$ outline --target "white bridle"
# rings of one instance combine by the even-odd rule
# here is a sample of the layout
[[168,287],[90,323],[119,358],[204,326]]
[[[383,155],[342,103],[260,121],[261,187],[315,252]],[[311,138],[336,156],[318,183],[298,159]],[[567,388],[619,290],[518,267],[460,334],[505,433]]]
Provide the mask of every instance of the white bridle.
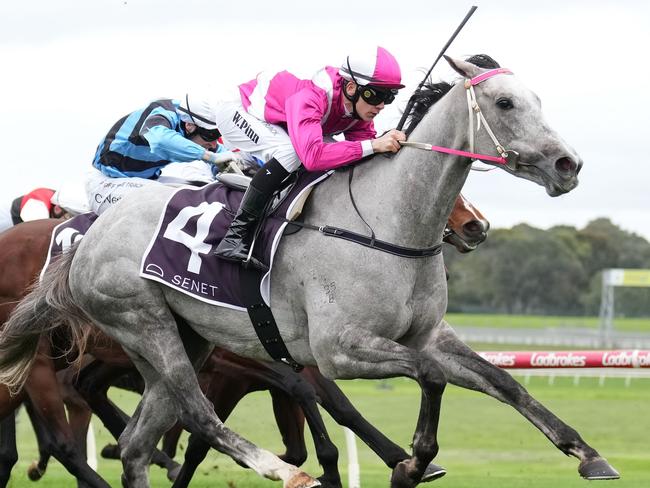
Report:
[[[399,142],[403,146],[468,157],[473,160],[478,160],[491,164],[504,165],[513,170],[517,168],[519,155],[515,150],[506,150],[499,142],[484,116],[477,101],[474,86],[496,75],[503,74],[513,74],[508,68],[497,68],[485,72],[473,78],[469,78],[465,79],[464,85],[466,89],[469,117],[468,132],[470,147],[470,151],[465,151],[437,146],[425,143],[405,141]],[[479,131],[482,125],[483,126],[495,145],[496,150],[500,156],[499,157],[476,153],[474,151],[475,132]],[[474,115],[476,118],[476,131],[474,128]]]

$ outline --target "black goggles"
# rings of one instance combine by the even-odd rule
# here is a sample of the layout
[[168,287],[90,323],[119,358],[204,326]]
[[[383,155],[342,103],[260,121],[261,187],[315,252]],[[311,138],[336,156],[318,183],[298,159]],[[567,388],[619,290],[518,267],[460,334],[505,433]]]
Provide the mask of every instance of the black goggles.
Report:
[[196,134],[202,139],[207,142],[212,142],[218,140],[221,135],[220,131],[217,129],[206,129],[197,125],[196,124],[195,130],[192,135]]
[[397,89],[386,89],[373,86],[359,86],[359,93],[361,98],[367,103],[374,106],[380,105],[381,103],[388,104],[392,103],[394,101],[398,91]]

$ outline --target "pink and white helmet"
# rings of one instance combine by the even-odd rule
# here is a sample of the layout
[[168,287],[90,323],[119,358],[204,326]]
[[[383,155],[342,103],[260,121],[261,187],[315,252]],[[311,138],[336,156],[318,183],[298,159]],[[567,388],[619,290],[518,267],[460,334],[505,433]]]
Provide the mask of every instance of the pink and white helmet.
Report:
[[339,70],[339,74],[346,80],[354,81],[360,85],[370,85],[388,88],[403,88],[404,86],[401,82],[401,71],[398,63],[394,56],[385,49],[381,47],[377,46],[369,52],[350,55],[343,62]]

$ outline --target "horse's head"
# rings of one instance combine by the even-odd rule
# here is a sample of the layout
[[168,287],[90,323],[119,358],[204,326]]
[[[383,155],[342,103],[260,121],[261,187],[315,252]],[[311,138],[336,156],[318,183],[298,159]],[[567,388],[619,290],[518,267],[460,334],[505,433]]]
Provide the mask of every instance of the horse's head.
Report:
[[451,213],[449,217],[443,240],[449,244],[454,246],[459,252],[464,253],[472,251],[487,238],[488,232],[490,225],[489,223],[478,209],[461,194],[457,198]]
[[577,176],[582,166],[582,160],[574,150],[563,141],[544,119],[539,98],[530,90],[510,74],[497,74],[493,76],[486,76],[483,81],[478,77],[490,71],[462,60],[445,57],[453,69],[466,79],[465,85],[471,103],[475,102],[474,106],[473,119],[480,111],[484,116],[484,121],[476,121],[483,125],[486,121],[488,127],[483,127],[475,133],[476,146],[469,151],[485,154],[494,154],[494,147],[508,163],[501,166],[508,172],[544,186],[549,195],[556,196],[568,192],[577,186],[578,182]]

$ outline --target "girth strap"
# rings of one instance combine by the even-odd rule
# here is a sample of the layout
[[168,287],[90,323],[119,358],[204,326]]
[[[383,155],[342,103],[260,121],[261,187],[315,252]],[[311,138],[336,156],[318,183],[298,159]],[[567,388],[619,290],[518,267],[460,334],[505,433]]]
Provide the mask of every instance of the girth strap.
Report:
[[[321,226],[317,226],[298,221],[281,218],[280,219],[294,226],[318,231],[327,236],[339,238],[353,242],[357,244],[384,252],[402,257],[411,258],[422,258],[440,254],[442,248],[442,244],[438,244],[432,247],[420,249],[404,247],[377,239],[372,228],[361,214],[356,204],[352,190],[352,183],[355,165],[339,169],[349,171],[348,187],[350,199],[357,214],[362,221],[370,231],[370,236],[368,236],[344,229],[327,225]],[[295,229],[289,233],[297,232]]]
[[317,226],[298,221],[291,221],[283,219],[291,225],[318,231],[326,236],[335,237],[350,241],[360,245],[398,256],[408,258],[423,258],[440,254],[442,248],[441,244],[426,248],[412,248],[401,246],[384,241],[348,230],[326,225],[324,226]]
[[259,340],[269,355],[276,361],[289,365],[293,370],[297,372],[301,371],[304,367],[292,358],[281,336],[270,307],[265,303],[261,295],[259,286],[261,278],[261,273],[255,270],[249,269],[242,269],[242,287],[243,301],[247,309],[249,316]]

